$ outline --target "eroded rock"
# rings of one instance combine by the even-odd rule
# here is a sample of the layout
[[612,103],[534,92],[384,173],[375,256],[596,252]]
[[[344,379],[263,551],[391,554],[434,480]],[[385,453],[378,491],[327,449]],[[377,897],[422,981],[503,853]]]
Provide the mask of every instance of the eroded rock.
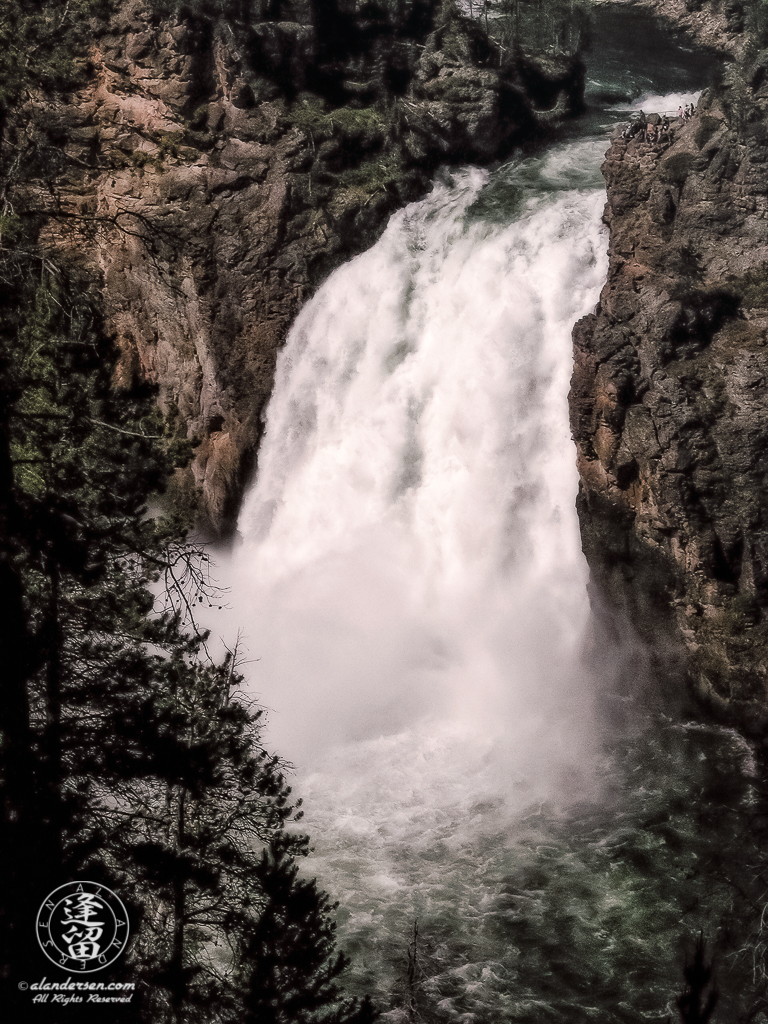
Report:
[[10,122],[3,142],[20,160],[5,159],[16,175],[8,187],[15,210],[37,218],[41,240],[53,259],[78,259],[102,281],[106,318],[125,356],[121,373],[139,372],[159,385],[161,407],[174,413],[199,445],[185,484],[200,495],[200,524],[218,535],[232,528],[242,490],[252,469],[278,351],[301,304],[337,264],[372,244],[392,210],[424,193],[440,162],[489,160],[505,153],[549,116],[536,108],[561,102],[555,114],[569,115],[579,102],[584,70],[576,59],[537,70],[535,63],[499,67],[499,53],[474,23],[455,17],[439,25],[417,22],[400,27],[343,14],[345,36],[319,16],[327,8],[304,2],[265,5],[255,24],[233,26],[186,16],[170,22],[154,17],[140,0],[125,0],[109,25],[96,26],[88,84],[70,96],[31,95]]
[[583,542],[599,603],[617,610],[655,647],[667,676],[684,673],[700,697],[744,726],[760,731],[768,721],[768,257],[768,183],[763,160],[765,111],[754,91],[749,122],[738,119],[727,93],[704,95],[691,121],[677,125],[669,148],[615,138],[603,167],[609,193],[604,218],[610,229],[610,271],[597,311],[578,323],[574,332],[575,362],[570,402],[581,482],[578,500]]

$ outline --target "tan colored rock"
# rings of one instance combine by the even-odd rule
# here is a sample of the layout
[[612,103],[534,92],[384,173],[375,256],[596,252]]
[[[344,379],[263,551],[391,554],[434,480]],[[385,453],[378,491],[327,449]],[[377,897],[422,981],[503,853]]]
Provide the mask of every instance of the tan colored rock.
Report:
[[[392,210],[426,192],[436,165],[451,159],[492,159],[537,125],[536,115],[515,68],[502,68],[477,26],[454,19],[446,30],[430,35],[426,64],[416,44],[403,44],[402,52],[414,67],[410,95],[378,106],[365,98],[374,86],[351,73],[342,83],[352,99],[341,110],[313,95],[289,96],[279,61],[290,58],[292,72],[304,77],[317,47],[307,2],[282,3],[283,20],[256,25],[261,57],[249,64],[229,27],[184,21],[168,24],[153,21],[140,0],[125,0],[91,48],[92,76],[80,92],[67,97],[31,96],[9,123],[3,145],[26,155],[24,168],[8,186],[16,210],[46,214],[39,235],[52,260],[78,261],[101,282],[106,320],[123,355],[119,376],[139,372],[158,385],[161,408],[179,413],[189,436],[200,443],[184,484],[200,489],[201,525],[215,535],[231,530],[243,488],[254,466],[263,410],[270,394],[277,353],[301,305],[334,266],[372,244]],[[530,66],[525,73],[555,95],[567,87],[572,98],[578,91],[579,67],[562,65],[542,73]]]

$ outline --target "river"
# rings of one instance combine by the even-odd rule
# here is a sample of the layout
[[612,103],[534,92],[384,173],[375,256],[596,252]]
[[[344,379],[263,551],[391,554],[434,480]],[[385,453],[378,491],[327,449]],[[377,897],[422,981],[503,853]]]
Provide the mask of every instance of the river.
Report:
[[387,1021],[667,1020],[673,1018],[684,953],[699,927],[715,934],[734,904],[697,866],[725,843],[719,827],[727,800],[715,791],[724,772],[748,779],[746,744],[725,731],[669,721],[638,705],[621,731],[602,710],[626,652],[605,652],[598,672],[591,658],[589,605],[574,502],[578,484],[567,411],[573,323],[595,307],[608,268],[601,161],[611,133],[631,109],[674,111],[705,87],[712,62],[680,44],[642,15],[614,9],[599,11],[588,71],[588,111],[543,151],[519,155],[494,171],[469,168],[441,173],[427,198],[394,215],[377,245],[335,272],[300,313],[280,357],[255,480],[244,502],[235,551],[219,558],[221,579],[231,588],[228,630],[233,618],[247,634],[249,688],[269,710],[268,744],[296,766],[295,789],[305,800],[305,826],[316,846],[307,868],[338,901],[339,942],[352,958],[349,988],[374,995]]

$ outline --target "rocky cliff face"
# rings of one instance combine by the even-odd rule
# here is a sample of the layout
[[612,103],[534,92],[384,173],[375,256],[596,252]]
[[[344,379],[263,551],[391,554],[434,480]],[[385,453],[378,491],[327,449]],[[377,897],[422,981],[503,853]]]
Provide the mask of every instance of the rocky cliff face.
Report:
[[476,25],[456,16],[438,18],[435,3],[413,3],[409,22],[390,23],[379,8],[297,1],[242,4],[247,20],[209,19],[160,0],[125,0],[108,23],[92,23],[94,41],[82,88],[68,96],[34,94],[12,115],[3,139],[6,195],[14,212],[33,220],[52,261],[75,258],[102,281],[106,316],[123,352],[122,373],[139,373],[160,385],[160,405],[199,446],[181,489],[199,496],[198,519],[215,534],[230,530],[244,484],[251,471],[278,350],[301,304],[336,264],[370,245],[394,209],[424,192],[439,162],[488,160],[504,153],[549,118],[567,114],[579,105],[584,72],[577,60],[546,68],[524,61],[501,67],[498,52]]
[[700,696],[742,724],[761,730],[768,719],[768,297],[768,55],[762,53],[743,66],[718,95],[705,93],[692,120],[678,127],[668,148],[615,138],[603,168],[609,192],[604,218],[610,229],[610,271],[597,311],[576,325],[571,414],[581,480],[578,512],[598,605],[617,610],[666,658],[665,670],[685,673]]
[[750,0],[671,0],[629,0],[636,6],[644,9],[660,17],[700,45],[718,49],[730,54],[739,53],[746,41],[745,29],[750,19],[750,8],[755,5]]

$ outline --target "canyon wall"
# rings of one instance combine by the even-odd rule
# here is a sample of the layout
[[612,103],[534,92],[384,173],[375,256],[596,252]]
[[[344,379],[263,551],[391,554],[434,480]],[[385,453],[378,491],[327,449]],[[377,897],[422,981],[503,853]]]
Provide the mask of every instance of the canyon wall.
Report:
[[722,85],[704,94],[692,119],[674,126],[670,145],[614,138],[603,168],[609,195],[604,217],[610,231],[610,271],[597,310],[575,326],[571,416],[581,481],[578,503],[584,549],[590,566],[595,608],[641,634],[655,652],[663,676],[685,675],[700,698],[740,725],[760,731],[768,718],[768,497],[768,127],[768,55],[737,39],[742,58],[733,64]]
[[142,375],[159,386],[159,402],[175,429],[196,442],[195,458],[176,491],[196,504],[197,522],[213,536],[231,530],[240,497],[254,463],[263,408],[270,394],[276,355],[300,306],[335,265],[370,246],[393,210],[424,193],[440,163],[491,161],[553,119],[575,112],[581,101],[584,69],[576,58],[538,65],[521,57],[507,64],[477,24],[426,1],[408,5],[409,19],[396,23],[351,5],[251,1],[245,4],[246,20],[195,16],[186,7],[155,0],[125,0],[108,19],[91,23],[93,43],[80,86],[68,95],[33,93],[10,115],[3,138],[4,194],[15,214],[34,220],[53,267],[59,259],[76,260],[101,284],[106,319],[123,353],[121,373]]

